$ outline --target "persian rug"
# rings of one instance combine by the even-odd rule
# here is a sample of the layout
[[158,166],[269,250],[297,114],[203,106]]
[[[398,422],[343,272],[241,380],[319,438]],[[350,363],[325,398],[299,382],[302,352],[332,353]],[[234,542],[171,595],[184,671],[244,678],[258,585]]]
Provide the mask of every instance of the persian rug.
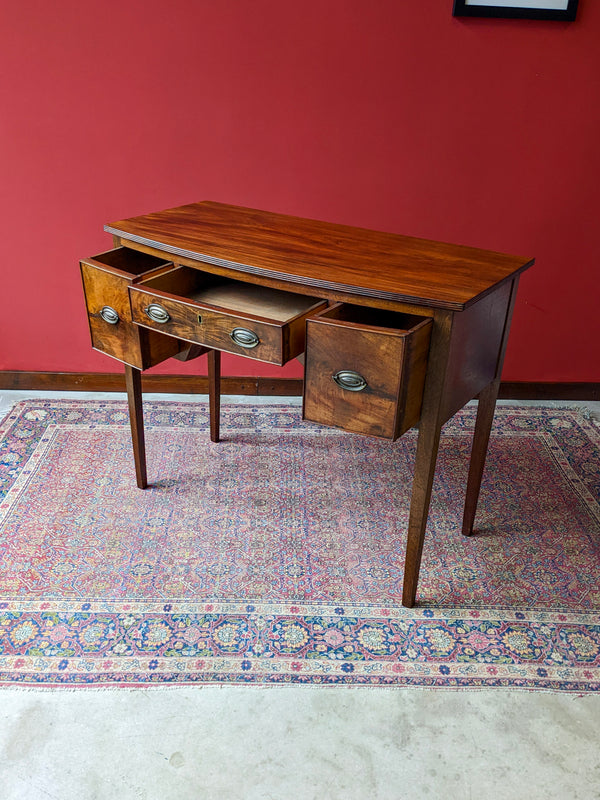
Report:
[[475,409],[468,407],[446,424],[443,433],[415,609],[401,607],[403,562],[416,436],[412,431],[394,443],[366,438],[302,422],[298,406],[224,406],[221,444],[209,443],[207,406],[200,403],[145,403],[150,488],[136,489],[126,406],[120,402],[30,400],[17,404],[0,425],[0,685],[133,686],[221,683],[382,685],[455,688],[496,687],[591,692],[600,689],[600,439],[598,425],[574,409],[500,407],[496,412],[474,537],[462,537],[460,527]]

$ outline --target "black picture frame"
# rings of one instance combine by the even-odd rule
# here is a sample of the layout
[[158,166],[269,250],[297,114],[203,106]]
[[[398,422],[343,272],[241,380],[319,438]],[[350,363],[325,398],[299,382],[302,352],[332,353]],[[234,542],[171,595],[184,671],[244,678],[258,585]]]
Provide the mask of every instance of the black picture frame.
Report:
[[476,0],[454,0],[453,16],[466,17],[478,17],[524,19],[574,21],[577,13],[578,0],[567,0],[566,8],[562,9],[550,8],[527,8],[517,5],[512,5],[510,0],[502,0],[503,5],[488,5],[478,4]]

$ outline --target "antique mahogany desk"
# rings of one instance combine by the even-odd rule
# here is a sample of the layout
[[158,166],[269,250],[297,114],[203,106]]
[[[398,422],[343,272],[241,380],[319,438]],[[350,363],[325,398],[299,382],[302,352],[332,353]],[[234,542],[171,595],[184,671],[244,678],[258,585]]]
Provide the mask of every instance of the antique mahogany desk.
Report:
[[472,398],[479,398],[465,502],[463,534],[471,534],[519,276],[534,260],[465,247],[309,220],[210,202],[202,202],[111,223],[104,228],[113,235],[113,249],[80,262],[93,347],[124,362],[138,487],[147,486],[140,372],[172,356],[184,360],[208,353],[211,440],[219,441],[220,351],[278,364],[305,354],[303,418],[356,433],[395,439],[414,425],[419,427],[406,553],[403,605],[414,606],[441,426]]

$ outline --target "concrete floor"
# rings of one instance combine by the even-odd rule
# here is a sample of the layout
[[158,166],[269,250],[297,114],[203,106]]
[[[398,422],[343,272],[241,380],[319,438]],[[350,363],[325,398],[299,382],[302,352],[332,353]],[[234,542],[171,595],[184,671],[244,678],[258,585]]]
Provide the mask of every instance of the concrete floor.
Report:
[[[462,691],[328,687],[206,687],[132,690],[0,690],[0,800],[238,800],[399,800],[492,798],[496,800],[600,800],[600,697],[503,690]],[[0,417],[15,401],[34,396],[59,396],[43,393],[1,392]],[[599,419],[600,404],[584,404]],[[259,399],[247,396],[234,401],[256,403]],[[147,395],[147,399],[170,399],[164,395]],[[97,395],[91,397],[117,399],[120,395]],[[82,392],[59,395],[83,398]],[[171,399],[200,400],[179,395]],[[267,402],[290,402],[269,397]]]

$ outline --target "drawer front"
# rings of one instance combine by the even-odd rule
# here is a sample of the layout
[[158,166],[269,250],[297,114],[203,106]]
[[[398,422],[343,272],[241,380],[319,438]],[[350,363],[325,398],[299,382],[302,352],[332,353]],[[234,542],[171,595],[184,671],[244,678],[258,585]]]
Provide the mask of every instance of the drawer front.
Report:
[[308,319],[303,416],[308,420],[362,434],[394,439],[396,409],[403,364],[404,346],[403,338],[386,336],[382,333],[332,325]]
[[212,348],[275,364],[283,364],[290,356],[288,350],[289,334],[288,325],[261,320],[250,315],[239,315],[207,306],[144,291],[141,287],[132,286],[130,290],[132,319],[139,325]]
[[[307,321],[307,333],[303,417],[308,420],[354,432],[393,440],[419,421],[431,330],[431,320],[413,316],[359,309],[350,306],[338,305]],[[361,325],[361,318],[369,321]],[[388,327],[396,324],[403,327]]]
[[[179,351],[179,345],[170,338],[141,330],[132,322],[128,292],[128,288],[134,275],[133,268],[139,270],[146,267],[156,270],[159,260],[149,257],[147,262],[140,259],[140,254],[134,253],[131,264],[132,272],[128,274],[126,270],[129,254],[120,252],[123,248],[96,257],[84,260],[80,264],[92,343],[94,348],[123,362],[141,369],[145,369],[170,357]],[[117,266],[107,263],[113,261]]]

